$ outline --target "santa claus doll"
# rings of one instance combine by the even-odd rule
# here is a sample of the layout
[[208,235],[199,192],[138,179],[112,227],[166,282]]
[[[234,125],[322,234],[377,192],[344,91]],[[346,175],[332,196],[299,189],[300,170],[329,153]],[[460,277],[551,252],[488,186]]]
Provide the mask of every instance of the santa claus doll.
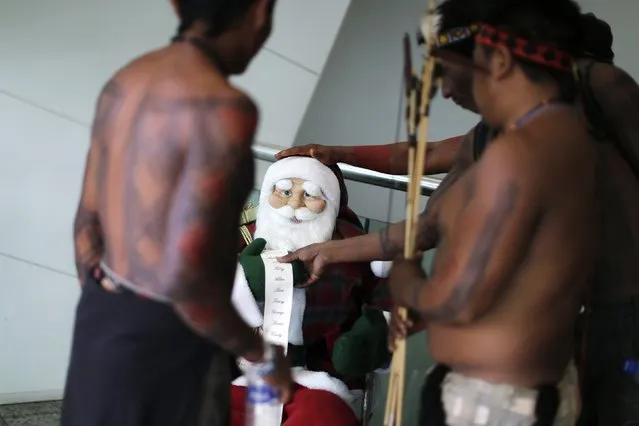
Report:
[[[386,344],[388,331],[386,311],[392,306],[385,283],[373,274],[369,264],[343,264],[330,266],[321,278],[308,288],[294,288],[288,335],[288,358],[292,366],[296,388],[290,402],[283,407],[283,424],[288,426],[307,425],[355,426],[359,424],[360,406],[358,399],[365,374],[386,365],[390,359]],[[255,222],[243,223],[241,234],[243,241],[233,295],[235,306],[247,322],[259,333],[265,325],[263,315],[265,296],[265,267],[261,255],[264,250],[278,250],[293,251],[311,244],[357,236],[364,233],[358,218],[347,208],[347,193],[341,173],[337,167],[330,168],[315,159],[304,157],[289,157],[273,164],[267,171],[262,185]],[[232,426],[244,425],[244,409],[247,380],[241,375],[232,384]],[[302,264],[293,264],[293,282],[297,285],[307,281],[306,270]]]

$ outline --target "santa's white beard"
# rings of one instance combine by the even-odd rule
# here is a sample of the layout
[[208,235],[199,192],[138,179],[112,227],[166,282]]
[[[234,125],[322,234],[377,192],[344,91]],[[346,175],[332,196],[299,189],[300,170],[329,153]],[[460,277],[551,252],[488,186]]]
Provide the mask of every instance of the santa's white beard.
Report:
[[[294,210],[288,206],[278,209],[273,208],[266,199],[261,200],[257,216],[256,227],[254,238],[263,238],[266,242],[266,249],[276,250],[281,249],[291,252],[309,245],[328,241],[332,239],[334,229],[337,216],[337,210],[327,205],[323,212],[317,215],[304,208]],[[297,218],[297,222],[292,219]]]

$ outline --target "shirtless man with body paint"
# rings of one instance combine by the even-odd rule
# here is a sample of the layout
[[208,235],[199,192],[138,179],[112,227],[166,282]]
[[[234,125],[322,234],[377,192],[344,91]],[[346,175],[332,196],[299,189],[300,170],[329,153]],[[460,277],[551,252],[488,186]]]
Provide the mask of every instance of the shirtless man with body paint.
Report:
[[251,148],[258,124],[258,109],[248,96],[230,84],[229,76],[243,73],[270,34],[275,0],[172,0],[180,21],[178,35],[170,45],[139,57],[115,73],[99,97],[74,231],[77,272],[83,288],[77,311],[62,414],[62,426],[103,425],[107,426],[190,425],[198,416],[208,370],[214,358],[218,394],[206,401],[219,409],[209,424],[228,425],[230,370],[222,349],[255,363],[264,363],[263,376],[288,399],[292,378],[282,349],[267,344],[242,320],[230,302],[236,266],[239,216],[253,183],[254,169]]

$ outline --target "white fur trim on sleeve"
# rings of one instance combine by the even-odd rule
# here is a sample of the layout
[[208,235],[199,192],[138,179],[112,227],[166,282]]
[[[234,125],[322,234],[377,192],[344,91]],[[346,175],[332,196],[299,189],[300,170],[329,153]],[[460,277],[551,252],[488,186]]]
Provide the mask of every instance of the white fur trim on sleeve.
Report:
[[383,278],[387,278],[389,275],[392,267],[393,261],[372,261],[370,264],[371,270],[376,277]]
[[242,318],[250,327],[254,328],[261,327],[263,323],[263,317],[249,286],[242,266],[238,262],[231,300],[235,308]]

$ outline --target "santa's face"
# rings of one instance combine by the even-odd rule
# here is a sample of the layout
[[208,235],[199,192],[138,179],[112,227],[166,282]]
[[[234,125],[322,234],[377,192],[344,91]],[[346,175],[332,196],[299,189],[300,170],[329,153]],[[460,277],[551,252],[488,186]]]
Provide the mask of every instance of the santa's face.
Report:
[[311,244],[323,242],[331,240],[334,228],[338,209],[330,208],[329,203],[323,195],[320,187],[311,181],[295,178],[277,180],[270,194],[265,194],[260,201],[256,226],[255,238],[265,238],[268,249],[284,249],[288,251],[293,251]]
[[321,189],[315,183],[296,178],[291,179],[284,179],[277,182],[269,199],[269,203],[277,213],[297,224],[302,222],[316,219],[326,208],[326,202],[322,197]]

